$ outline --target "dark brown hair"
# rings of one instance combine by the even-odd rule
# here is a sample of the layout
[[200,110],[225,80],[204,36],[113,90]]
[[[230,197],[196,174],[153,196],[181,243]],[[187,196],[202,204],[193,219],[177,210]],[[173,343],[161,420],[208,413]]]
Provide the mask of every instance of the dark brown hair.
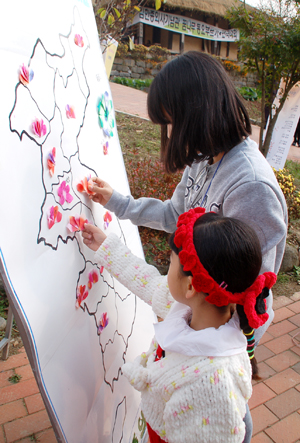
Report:
[[[246,137],[251,134],[251,127],[249,117],[240,97],[226,71],[216,59],[204,53],[191,51],[179,56],[167,64],[154,79],[149,91],[147,105],[150,118],[153,122],[162,126],[161,139],[161,159],[167,171],[172,172],[183,169],[187,165],[215,156],[222,152],[227,152],[242,141]],[[167,125],[172,122],[172,132],[169,140],[167,137]]]
[[[222,216],[216,213],[210,212],[202,215],[196,222],[194,226],[193,239],[195,248],[200,261],[213,279],[219,284],[225,282],[227,286],[226,289],[233,293],[239,293],[244,291],[253,284],[259,273],[262,262],[262,257],[261,246],[256,233],[250,226],[239,220]],[[237,304],[237,312],[239,316],[241,328],[245,334],[249,334],[252,330],[245,315],[243,306]],[[256,359],[254,356],[251,360],[252,368],[252,378],[259,379]],[[180,251],[176,246],[174,242],[174,238],[175,232],[170,237],[169,242],[171,249],[178,255]],[[254,335],[247,335],[248,343],[252,351],[254,343]],[[182,271],[183,275],[192,275],[190,272]],[[266,291],[263,291],[262,297],[267,296]]]

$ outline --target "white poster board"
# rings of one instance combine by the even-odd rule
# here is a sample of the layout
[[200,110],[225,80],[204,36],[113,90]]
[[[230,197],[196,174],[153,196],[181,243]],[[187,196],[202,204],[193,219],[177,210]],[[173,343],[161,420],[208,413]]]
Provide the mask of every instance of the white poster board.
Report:
[[[271,166],[277,170],[284,168],[285,164],[298,122],[300,115],[300,88],[298,83],[291,90],[279,115],[274,128],[267,157],[266,157]],[[272,106],[279,107],[279,102],[284,85],[282,80]]]
[[118,138],[110,90],[102,58],[91,0],[55,0],[42,4],[39,0],[15,1],[3,4],[0,19],[2,73],[1,82],[0,132],[1,136],[0,161],[0,202],[2,219],[0,234],[0,269],[26,349],[58,440],[71,443],[121,442],[140,442],[144,427],[139,410],[140,398],[121,373],[121,365],[146,349],[152,336],[152,311],[93,261],[94,254],[83,244],[80,232],[76,231],[80,217],[116,233],[136,254],[143,256],[137,229],[128,221],[122,222],[89,199],[76,186],[87,177],[98,175],[122,193],[130,193]]

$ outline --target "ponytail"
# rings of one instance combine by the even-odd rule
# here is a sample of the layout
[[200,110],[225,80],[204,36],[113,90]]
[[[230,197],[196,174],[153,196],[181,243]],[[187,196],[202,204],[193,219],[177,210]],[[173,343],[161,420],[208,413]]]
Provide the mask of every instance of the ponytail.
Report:
[[[254,329],[251,327],[249,325],[248,319],[245,313],[243,305],[236,305],[236,309],[239,317],[240,322],[240,326],[247,340],[247,352],[251,363],[252,369],[252,379],[257,381],[262,379],[260,378],[259,373],[257,361],[254,354],[255,344]],[[266,311],[265,299],[269,294],[269,288],[265,287],[256,299],[255,310],[257,314],[264,314]]]

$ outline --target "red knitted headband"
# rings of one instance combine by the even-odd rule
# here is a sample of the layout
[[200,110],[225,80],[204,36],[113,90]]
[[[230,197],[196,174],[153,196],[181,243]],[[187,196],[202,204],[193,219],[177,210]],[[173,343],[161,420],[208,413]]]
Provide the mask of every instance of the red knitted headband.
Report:
[[[175,245],[180,249],[179,258],[184,271],[190,271],[193,277],[192,283],[197,292],[207,293],[206,301],[217,306],[225,306],[231,303],[243,305],[248,321],[250,327],[257,328],[261,326],[267,321],[269,316],[266,312],[262,314],[257,313],[255,307],[257,298],[265,287],[269,289],[276,283],[276,275],[270,271],[258,276],[252,285],[242,293],[232,293],[228,291],[214,280],[203,266],[200,261],[194,246],[193,237],[193,230],[196,220],[202,216],[205,212],[205,208],[195,208],[179,216],[176,230],[174,240]],[[267,302],[264,300],[265,306]]]

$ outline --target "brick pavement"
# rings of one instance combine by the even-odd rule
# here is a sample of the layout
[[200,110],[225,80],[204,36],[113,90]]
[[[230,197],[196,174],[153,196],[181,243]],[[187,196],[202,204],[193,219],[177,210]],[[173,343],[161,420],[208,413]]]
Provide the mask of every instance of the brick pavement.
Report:
[[[262,381],[253,382],[253,394],[249,402],[254,425],[252,443],[300,443],[300,292],[296,292],[291,298],[283,296],[278,298],[274,301],[275,317],[273,322],[263,337],[256,351]],[[55,443],[56,439],[26,355],[23,347],[20,353],[10,357],[5,361],[0,361],[0,443],[28,443],[36,440],[41,443]],[[18,383],[12,384],[8,378],[15,374],[23,376]]]

